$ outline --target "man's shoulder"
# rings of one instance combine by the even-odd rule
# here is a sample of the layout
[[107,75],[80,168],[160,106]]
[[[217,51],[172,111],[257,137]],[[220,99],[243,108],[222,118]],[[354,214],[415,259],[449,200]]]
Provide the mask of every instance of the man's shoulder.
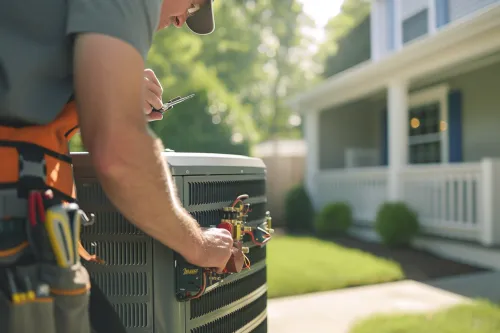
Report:
[[158,25],[162,0],[116,0],[112,1],[92,0],[69,0],[68,12],[67,33],[74,34],[88,32],[102,33],[122,40],[130,44],[138,50],[145,59],[152,43],[154,33]]

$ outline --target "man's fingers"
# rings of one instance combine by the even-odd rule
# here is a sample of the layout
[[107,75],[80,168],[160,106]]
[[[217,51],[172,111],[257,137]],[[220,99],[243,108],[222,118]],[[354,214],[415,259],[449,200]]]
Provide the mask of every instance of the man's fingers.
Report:
[[162,98],[163,90],[160,86],[157,85],[153,82],[151,80],[145,79],[145,85],[146,91],[150,91],[159,98],[161,99]]
[[145,114],[150,114],[152,111],[153,107],[145,100],[143,102],[143,110]]
[[161,99],[154,93],[151,91],[149,90],[145,92],[145,100],[148,104],[156,109],[158,109],[162,108],[163,104]]
[[149,122],[153,121],[162,120],[163,118],[163,114],[159,112],[151,112],[151,113],[147,115],[147,119]]
[[145,69],[144,72],[144,76],[151,82],[155,85],[161,88],[161,84],[155,74],[151,69]]

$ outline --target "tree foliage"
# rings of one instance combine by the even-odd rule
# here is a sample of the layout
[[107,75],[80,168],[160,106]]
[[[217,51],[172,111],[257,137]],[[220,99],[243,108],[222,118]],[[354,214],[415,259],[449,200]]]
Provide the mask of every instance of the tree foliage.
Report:
[[339,48],[339,41],[345,36],[354,28],[359,25],[362,21],[366,19],[370,12],[371,5],[369,0],[344,0],[343,4],[342,4],[340,13],[331,19],[330,19],[325,28],[325,40],[319,48],[318,52],[315,56],[315,61],[327,65],[329,56],[330,58],[336,54]]
[[[172,141],[185,149],[180,143],[189,137],[191,151],[214,151],[224,146],[228,153],[233,150],[235,140],[245,146],[277,136],[284,137],[298,136],[298,130],[287,123],[292,111],[283,103],[286,97],[307,86],[307,82],[312,78],[301,64],[306,56],[309,43],[300,28],[312,22],[302,13],[302,7],[297,0],[227,0],[214,3],[216,10],[216,32],[207,36],[196,36],[187,29],[167,29],[156,36],[147,63],[160,77],[166,96],[176,96],[198,91],[200,99],[187,101],[182,107],[174,108],[167,118],[151,126],[170,149]],[[229,140],[230,145],[214,146],[212,140]],[[203,126],[196,125],[198,121],[212,122]],[[212,135],[219,135],[219,139],[212,139]]]

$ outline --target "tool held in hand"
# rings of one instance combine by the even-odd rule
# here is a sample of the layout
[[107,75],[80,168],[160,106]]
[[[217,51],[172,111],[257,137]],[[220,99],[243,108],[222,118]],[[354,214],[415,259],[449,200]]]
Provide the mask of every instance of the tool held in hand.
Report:
[[161,109],[157,109],[153,108],[152,112],[158,112],[163,113],[167,111],[168,110],[172,109],[174,105],[178,104],[187,100],[190,99],[196,95],[194,94],[189,95],[184,97],[181,97],[179,96],[172,99],[163,104],[162,108]]

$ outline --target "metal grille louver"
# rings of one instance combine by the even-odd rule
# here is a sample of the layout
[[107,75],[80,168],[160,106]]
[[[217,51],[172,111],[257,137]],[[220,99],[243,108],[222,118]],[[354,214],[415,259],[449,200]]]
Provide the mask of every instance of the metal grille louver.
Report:
[[220,287],[206,294],[201,297],[190,302],[191,312],[191,319],[195,318],[228,305],[246,296],[266,283],[266,269],[264,268],[239,280],[234,281]]
[[226,333],[235,332],[249,323],[265,311],[267,304],[267,293],[265,293],[255,301],[223,317],[204,325],[191,330],[191,333]]
[[251,197],[264,196],[266,191],[265,184],[265,180],[246,180],[242,181],[223,181],[201,182],[189,182],[189,205],[209,204],[215,202],[224,202],[233,201],[238,195],[247,194]]

